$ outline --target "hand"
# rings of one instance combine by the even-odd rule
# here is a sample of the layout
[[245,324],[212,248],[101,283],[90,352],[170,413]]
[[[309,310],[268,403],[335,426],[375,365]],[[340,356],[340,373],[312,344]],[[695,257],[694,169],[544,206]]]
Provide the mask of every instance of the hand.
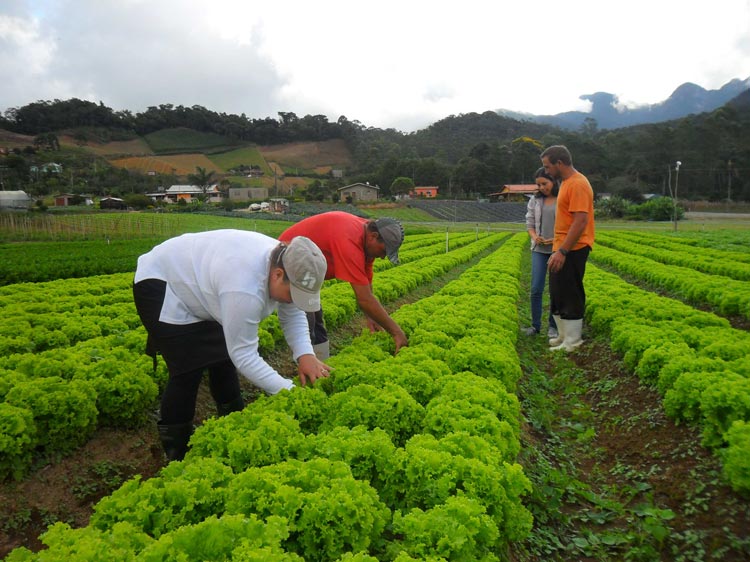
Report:
[[371,333],[372,332],[376,332],[383,331],[383,328],[376,322],[372,319],[368,317],[367,318],[367,325]]
[[324,377],[328,377],[332,368],[318,359],[314,354],[307,354],[299,357],[298,360],[298,372],[302,385],[305,386],[308,382],[312,384],[318,379]]
[[402,330],[399,330],[399,333],[393,335],[395,346],[395,354],[397,354],[402,347],[408,347],[408,340],[405,334]]
[[555,251],[549,258],[547,266],[549,271],[555,273],[559,271],[563,266],[565,262],[565,256],[558,251]]

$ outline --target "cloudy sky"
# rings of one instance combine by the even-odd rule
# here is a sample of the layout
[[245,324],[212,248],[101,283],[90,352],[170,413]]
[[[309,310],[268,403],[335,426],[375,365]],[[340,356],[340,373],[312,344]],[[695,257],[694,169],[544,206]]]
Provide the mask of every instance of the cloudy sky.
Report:
[[733,78],[750,79],[750,0],[631,0],[617,3],[598,0],[537,0],[533,2],[490,0],[379,0],[373,3],[354,0],[200,0],[1,0],[0,5],[0,112],[39,100],[78,98],[101,102],[114,109],[138,112],[156,104],[201,105],[214,111],[247,115],[252,118],[277,117],[278,111],[325,115],[332,121],[343,115],[364,125],[413,131],[449,115],[503,108],[537,114],[550,114],[587,108],[579,96],[600,91],[616,94],[625,105],[662,102],[684,81],[715,90]]

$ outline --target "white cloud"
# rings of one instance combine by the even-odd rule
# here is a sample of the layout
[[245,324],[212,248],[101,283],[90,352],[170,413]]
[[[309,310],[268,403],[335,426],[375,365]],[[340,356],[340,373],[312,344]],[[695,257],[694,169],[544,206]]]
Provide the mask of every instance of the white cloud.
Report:
[[622,105],[655,103],[667,98],[678,85],[689,81],[714,90],[733,78],[750,77],[750,1],[726,0],[716,9],[675,0],[633,0],[616,11],[611,3],[589,0],[539,0],[534,3],[426,0],[385,0],[369,5],[341,0],[257,2],[224,0],[96,1],[11,0],[0,8],[0,71],[11,78],[0,83],[0,110],[42,99],[77,97],[100,101],[113,108],[140,111],[155,104],[203,105],[209,109],[258,117],[275,117],[278,111],[327,115],[332,121],[343,115],[369,126],[414,130],[451,114],[500,109],[549,114],[586,108],[579,96],[604,91],[617,95]]

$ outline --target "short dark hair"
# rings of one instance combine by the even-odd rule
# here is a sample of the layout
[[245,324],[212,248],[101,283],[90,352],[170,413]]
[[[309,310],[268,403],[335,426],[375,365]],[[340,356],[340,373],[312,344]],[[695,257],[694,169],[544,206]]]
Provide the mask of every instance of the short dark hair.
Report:
[[287,274],[286,269],[283,263],[283,257],[285,253],[288,246],[285,242],[280,242],[272,251],[270,256],[271,268],[281,268],[284,273],[284,281],[290,280]]
[[[551,195],[556,197],[558,194],[560,185],[559,180],[553,177],[547,173],[544,167],[540,167],[534,174],[534,178],[535,180],[540,177],[542,177],[552,182],[553,186],[551,191]],[[534,196],[539,197],[543,197],[540,191]]]
[[541,158],[547,157],[552,165],[561,162],[567,166],[572,166],[572,156],[568,149],[563,145],[554,145],[549,147],[541,154]]

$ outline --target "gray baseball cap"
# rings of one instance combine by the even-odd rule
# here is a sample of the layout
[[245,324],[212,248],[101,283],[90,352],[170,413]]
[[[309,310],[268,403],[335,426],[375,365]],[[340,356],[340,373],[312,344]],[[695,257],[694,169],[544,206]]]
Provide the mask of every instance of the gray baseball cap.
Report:
[[395,220],[390,218],[380,218],[374,222],[382,239],[384,240],[385,244],[387,258],[396,266],[399,262],[398,251],[404,239],[404,230],[402,224]]
[[309,238],[298,236],[292,239],[282,257],[282,263],[290,281],[291,297],[294,305],[306,312],[315,312],[321,309],[320,291],[324,281],[327,269],[327,262],[320,249]]

